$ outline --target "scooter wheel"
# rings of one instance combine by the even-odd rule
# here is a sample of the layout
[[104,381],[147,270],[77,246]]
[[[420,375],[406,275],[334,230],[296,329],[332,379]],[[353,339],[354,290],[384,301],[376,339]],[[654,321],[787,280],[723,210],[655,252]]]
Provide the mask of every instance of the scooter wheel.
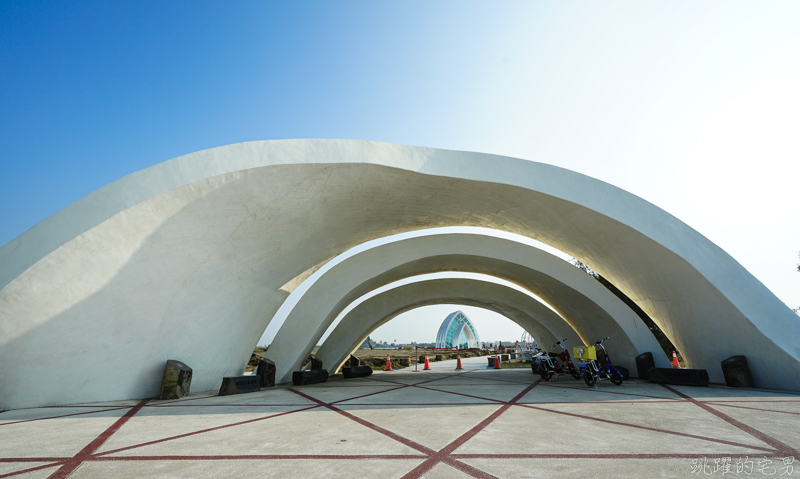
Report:
[[622,376],[613,371],[610,378],[611,382],[615,385],[621,385],[623,381],[623,380]]
[[548,372],[544,370],[540,370],[539,373],[542,380],[550,382],[551,376]]
[[575,380],[579,380],[581,377],[580,373],[578,371],[574,370],[570,370],[570,372],[572,376]]
[[585,372],[583,376],[584,376],[584,380],[586,383],[588,387],[592,387],[595,385],[596,381],[595,377],[589,372]]

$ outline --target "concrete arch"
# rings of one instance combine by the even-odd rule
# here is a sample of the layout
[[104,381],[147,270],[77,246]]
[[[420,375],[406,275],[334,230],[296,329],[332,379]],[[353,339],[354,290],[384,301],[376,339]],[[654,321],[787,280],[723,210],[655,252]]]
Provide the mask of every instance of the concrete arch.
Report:
[[338,371],[349,355],[377,328],[404,312],[424,306],[436,304],[455,304],[481,307],[502,314],[518,324],[536,338],[542,348],[547,348],[559,339],[567,338],[577,341],[576,332],[555,313],[528,295],[507,286],[487,281],[464,278],[439,278],[402,285],[371,297],[348,312],[317,352],[317,356],[331,372]]
[[653,335],[636,314],[598,282],[572,265],[540,249],[483,231],[472,233],[426,234],[401,239],[362,251],[338,263],[316,279],[288,315],[264,356],[276,361],[278,382],[291,381],[291,372],[298,369],[325,332],[346,307],[360,297],[375,289],[402,279],[423,274],[446,271],[483,273],[515,283],[539,296],[567,320],[586,345],[608,335],[615,337],[617,358],[629,365],[635,356],[644,352],[652,352],[659,366],[668,367],[669,362]]
[[[331,258],[365,241],[402,232],[438,226],[484,226],[536,238],[588,263],[632,298],[665,330],[692,367],[706,367],[714,382],[722,379],[718,361],[735,354],[747,355],[757,386],[800,389],[800,319],[729,255],[686,225],[650,203],[606,183],[558,167],[502,156],[348,140],[282,140],[235,144],[189,154],[126,176],[80,199],[0,248],[0,409],[154,396],[165,358],[180,358],[195,368],[194,390],[215,389],[224,375],[239,374],[258,337],[288,294],[285,287]],[[60,355],[44,359],[37,351],[44,344],[59,344]]]

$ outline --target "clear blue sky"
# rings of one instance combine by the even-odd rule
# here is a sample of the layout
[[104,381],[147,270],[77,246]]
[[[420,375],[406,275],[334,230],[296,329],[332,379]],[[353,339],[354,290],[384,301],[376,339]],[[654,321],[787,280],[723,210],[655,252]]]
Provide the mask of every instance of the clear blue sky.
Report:
[[501,65],[502,51],[492,51],[485,42],[512,11],[482,11],[474,4],[426,2],[175,2],[3,2],[0,6],[0,142],[3,174],[0,178],[1,245],[34,224],[90,192],[122,176],[182,154],[241,141],[290,138],[351,138],[458,148],[458,124],[451,120],[469,111],[471,100],[464,102],[466,91]]
[[800,275],[794,270],[800,243],[800,204],[795,195],[800,170],[800,88],[800,1],[742,2],[468,2],[30,2],[0,2],[0,245],[90,192],[122,176],[182,154],[241,141],[289,138],[350,138],[505,154],[558,165],[600,178],[647,199],[680,218],[729,252],[791,307],[800,306]]

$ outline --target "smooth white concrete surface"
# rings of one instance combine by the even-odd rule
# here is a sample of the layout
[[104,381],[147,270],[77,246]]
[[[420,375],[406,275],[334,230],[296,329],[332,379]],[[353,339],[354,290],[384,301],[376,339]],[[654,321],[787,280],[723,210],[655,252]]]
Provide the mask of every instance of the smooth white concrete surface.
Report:
[[[0,409],[155,396],[164,362],[175,357],[194,368],[193,390],[218,388],[222,376],[240,374],[254,344],[288,293],[281,288],[304,272],[365,241],[406,231],[439,226],[482,226],[521,234],[547,243],[587,263],[636,301],[662,328],[682,352],[690,367],[706,367],[713,381],[722,381],[719,361],[735,354],[746,355],[758,386],[800,389],[800,319],[730,256],[694,230],[657,207],[614,186],[571,171],[536,162],[492,155],[350,140],[282,140],[234,144],[182,156],[122,178],[68,206],[0,248]],[[43,357],[41,348],[56,349],[58,353]]]
[[[435,304],[455,304],[481,307],[504,315],[518,324],[536,338],[542,348],[547,349],[559,339],[572,338],[572,345],[580,345],[577,334],[562,318],[538,301],[523,293],[507,286],[481,280],[461,278],[443,278],[412,283],[388,290],[366,300],[348,312],[315,354],[331,372],[337,371],[348,358],[374,330],[404,312],[423,306]],[[613,359],[617,358],[613,351],[622,351],[626,348],[618,347],[611,352]]]
[[[277,377],[282,382],[291,381],[291,371],[298,370],[308,355],[341,312],[356,299],[378,288],[407,277],[444,271],[476,272],[495,276],[512,282],[539,296],[558,312],[577,332],[580,337],[573,337],[573,345],[590,344],[603,337],[612,336],[626,356],[626,361],[644,352],[652,352],[659,367],[669,367],[669,360],[650,331],[637,315],[612,293],[591,277],[565,261],[537,248],[486,232],[436,234],[430,235],[423,231],[420,236],[402,239],[362,251],[340,262],[317,278],[290,312],[264,356],[276,361]],[[539,343],[546,348],[553,343]]]

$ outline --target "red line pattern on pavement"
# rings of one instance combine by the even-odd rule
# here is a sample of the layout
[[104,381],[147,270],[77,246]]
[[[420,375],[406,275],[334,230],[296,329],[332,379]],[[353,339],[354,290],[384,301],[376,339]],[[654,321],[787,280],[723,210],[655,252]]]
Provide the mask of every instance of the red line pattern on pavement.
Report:
[[261,421],[316,408],[320,406],[315,405],[295,410],[243,421],[192,432],[169,437],[143,443],[103,452],[97,455],[107,455],[123,451],[146,446],[182,438],[204,433],[232,427]]
[[52,467],[57,466],[62,463],[59,462],[54,463],[46,464],[26,469],[0,475],[0,478],[4,478],[22,474]]
[[770,403],[800,403],[800,400],[773,400],[771,399],[763,401],[757,400],[728,399],[708,399],[704,400],[700,399],[695,399],[701,402],[725,403],[729,402],[744,403],[758,404],[759,402]]
[[[647,395],[643,394],[608,391],[591,388],[580,387],[560,386],[553,384],[548,384],[544,383],[543,387],[561,388],[571,390],[587,392],[592,393],[609,394],[631,396],[641,397],[660,400],[667,400],[672,399],[659,396]],[[675,401],[679,401],[680,399],[674,398]]]
[[121,407],[116,407],[109,409],[103,409],[92,411],[77,413],[39,418],[34,419],[22,420],[4,423],[0,423],[0,427],[15,424],[38,421],[49,419],[53,419],[74,416],[92,414],[106,412],[129,408],[131,406],[123,406]]
[[401,459],[420,459],[426,457],[422,455],[396,455],[389,454],[383,455],[379,454],[369,455],[331,455],[321,454],[317,455],[299,454],[295,455],[289,454],[280,454],[276,455],[219,455],[189,456],[96,456],[91,460],[98,461],[143,461],[166,460],[180,461],[203,460],[314,460],[325,459],[348,460]]
[[[762,394],[779,394],[793,396],[800,396],[800,393],[791,391],[770,389],[769,390],[752,388],[734,388],[738,391],[743,391],[754,392]],[[706,387],[714,389],[720,389],[731,390],[731,387],[722,385],[717,385],[711,384]]]
[[146,404],[150,400],[144,400],[132,408],[101,434],[86,446],[74,456],[66,461],[62,466],[49,477],[49,479],[60,479],[68,477],[74,471],[89,457],[99,448],[104,444],[106,440],[118,430]]
[[[708,453],[686,454],[675,453],[671,454],[600,454],[566,453],[561,454],[546,453],[542,454],[453,454],[452,457],[458,459],[571,459],[575,458],[592,459],[670,459],[719,458],[735,456],[729,453]],[[782,458],[786,456],[781,453],[774,452],[766,454],[759,454],[757,458]]]
[[519,404],[519,406],[532,409],[594,421],[646,430],[668,434],[681,436],[689,438],[703,440],[729,445],[751,449],[756,449],[769,452],[774,450],[766,448],[729,441],[684,433],[657,428],[627,423],[572,413],[534,406],[527,404]]
[[487,418],[482,421],[464,434],[443,448],[438,451],[421,464],[405,475],[403,479],[419,478],[444,459],[448,459],[452,452],[462,445],[481,431],[542,381],[538,380],[526,388],[516,396],[499,408]]
[[[348,398],[327,402],[314,398],[314,386],[301,392],[293,388],[284,389],[313,402],[307,405],[289,404],[183,404],[187,402],[212,398],[211,395],[151,404],[146,400],[134,405],[103,405],[107,409],[10,422],[5,425],[128,409],[127,413],[72,457],[52,457],[0,458],[0,463],[45,462],[33,467],[0,475],[4,478],[44,469],[58,467],[50,478],[66,478],[87,461],[183,461],[216,460],[355,460],[418,459],[423,461],[403,477],[408,478],[419,478],[441,462],[473,477],[490,478],[495,477],[460,460],[465,459],[660,459],[729,457],[733,454],[545,454],[455,454],[457,449],[482,431],[511,407],[515,406],[602,422],[762,451],[759,456],[770,457],[799,456],[798,451],[783,443],[714,409],[711,405],[796,415],[800,413],[762,409],[747,406],[715,403],[739,402],[753,402],[718,399],[697,400],[668,386],[664,388],[678,396],[674,399],[641,394],[580,388],[543,383],[539,379],[534,383],[493,378],[481,370],[468,370],[434,377],[423,381],[406,383],[376,377],[364,378],[364,382],[373,381],[390,384],[395,386]],[[415,450],[421,454],[369,454],[353,455],[297,454],[251,455],[111,456],[116,453],[142,447],[318,408],[326,408]],[[687,401],[692,403],[775,448],[771,449],[712,438],[586,416],[542,407],[548,404],[612,404],[631,403],[644,404]],[[336,406],[458,406],[477,405],[498,407],[493,413],[468,431],[437,451],[370,422]],[[95,452],[129,420],[144,407],[150,408],[191,407],[292,407],[297,409],[146,442],[99,453]],[[523,403],[522,398],[541,383],[542,386],[599,393],[636,396],[655,400],[606,400]],[[349,402],[406,388],[417,388],[440,393],[477,399],[489,402],[390,403]],[[495,381],[528,386],[511,400],[506,401],[440,389],[444,387],[463,387],[471,384],[503,387]],[[431,383],[470,373],[472,381],[435,387]],[[796,400],[777,400],[769,402],[800,402]],[[483,379],[492,384],[479,384]],[[99,406],[68,406],[95,408]],[[338,386],[329,384],[328,390]],[[351,383],[337,387],[347,388]]]
[[289,390],[307,399],[313,400],[321,406],[326,407],[364,426],[374,430],[391,438],[407,446],[427,454],[433,453],[433,450],[385,429],[338,408],[331,403],[325,403],[303,393],[289,387]]
[[772,446],[782,453],[788,455],[795,456],[800,456],[800,452],[780,441],[768,435],[734,419],[706,404],[676,390],[666,385],[661,385],[665,388],[682,397],[692,403],[747,433],[760,440]]
[[767,412],[795,415],[800,415],[800,412],[796,412],[775,410],[742,406],[724,403],[720,403],[709,401],[704,401],[705,404],[719,406],[736,408]]

